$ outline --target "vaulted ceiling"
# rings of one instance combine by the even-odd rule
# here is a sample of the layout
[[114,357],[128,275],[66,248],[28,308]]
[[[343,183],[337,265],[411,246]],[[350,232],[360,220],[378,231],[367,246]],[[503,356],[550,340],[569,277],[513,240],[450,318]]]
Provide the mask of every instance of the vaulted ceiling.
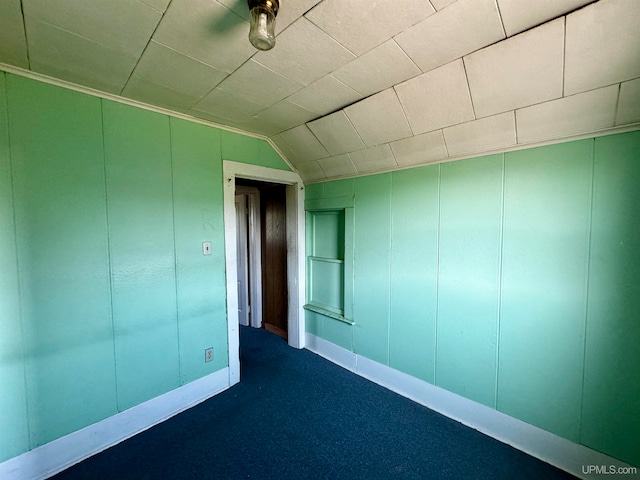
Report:
[[30,71],[270,138],[295,169],[308,181],[370,173],[537,144],[546,141],[626,127],[636,128],[640,118],[640,0],[282,0],[277,22],[277,45],[272,51],[257,52],[248,41],[248,10],[244,0],[4,0],[0,1],[0,64],[0,69]]

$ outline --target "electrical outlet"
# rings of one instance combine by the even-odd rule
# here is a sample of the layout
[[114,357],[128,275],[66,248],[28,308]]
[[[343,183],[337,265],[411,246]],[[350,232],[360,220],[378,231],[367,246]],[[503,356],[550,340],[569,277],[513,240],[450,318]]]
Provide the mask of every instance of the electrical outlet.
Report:
[[214,354],[213,353],[213,348],[207,348],[205,351],[205,362],[211,362],[213,359]]

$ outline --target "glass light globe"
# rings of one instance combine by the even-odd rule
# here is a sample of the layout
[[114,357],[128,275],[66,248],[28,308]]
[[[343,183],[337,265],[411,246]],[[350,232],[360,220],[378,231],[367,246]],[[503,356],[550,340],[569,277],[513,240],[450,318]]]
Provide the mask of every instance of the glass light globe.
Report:
[[271,50],[275,45],[275,13],[269,1],[264,4],[256,6],[250,10],[250,23],[249,40],[254,47],[260,50]]

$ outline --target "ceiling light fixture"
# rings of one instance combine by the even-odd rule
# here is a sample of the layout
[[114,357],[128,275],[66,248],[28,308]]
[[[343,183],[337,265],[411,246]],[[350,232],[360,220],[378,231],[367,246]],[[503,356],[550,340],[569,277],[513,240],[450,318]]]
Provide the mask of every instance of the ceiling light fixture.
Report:
[[248,4],[250,11],[250,23],[249,40],[254,47],[260,50],[271,50],[275,45],[275,18],[277,15],[279,7],[279,0],[248,0]]

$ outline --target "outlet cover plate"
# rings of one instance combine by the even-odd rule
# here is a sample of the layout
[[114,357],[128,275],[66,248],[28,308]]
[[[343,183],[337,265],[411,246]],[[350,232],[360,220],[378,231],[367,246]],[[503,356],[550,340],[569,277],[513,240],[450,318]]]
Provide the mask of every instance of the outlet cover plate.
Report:
[[205,363],[211,362],[212,361],[214,356],[213,353],[213,348],[207,348],[205,351]]

